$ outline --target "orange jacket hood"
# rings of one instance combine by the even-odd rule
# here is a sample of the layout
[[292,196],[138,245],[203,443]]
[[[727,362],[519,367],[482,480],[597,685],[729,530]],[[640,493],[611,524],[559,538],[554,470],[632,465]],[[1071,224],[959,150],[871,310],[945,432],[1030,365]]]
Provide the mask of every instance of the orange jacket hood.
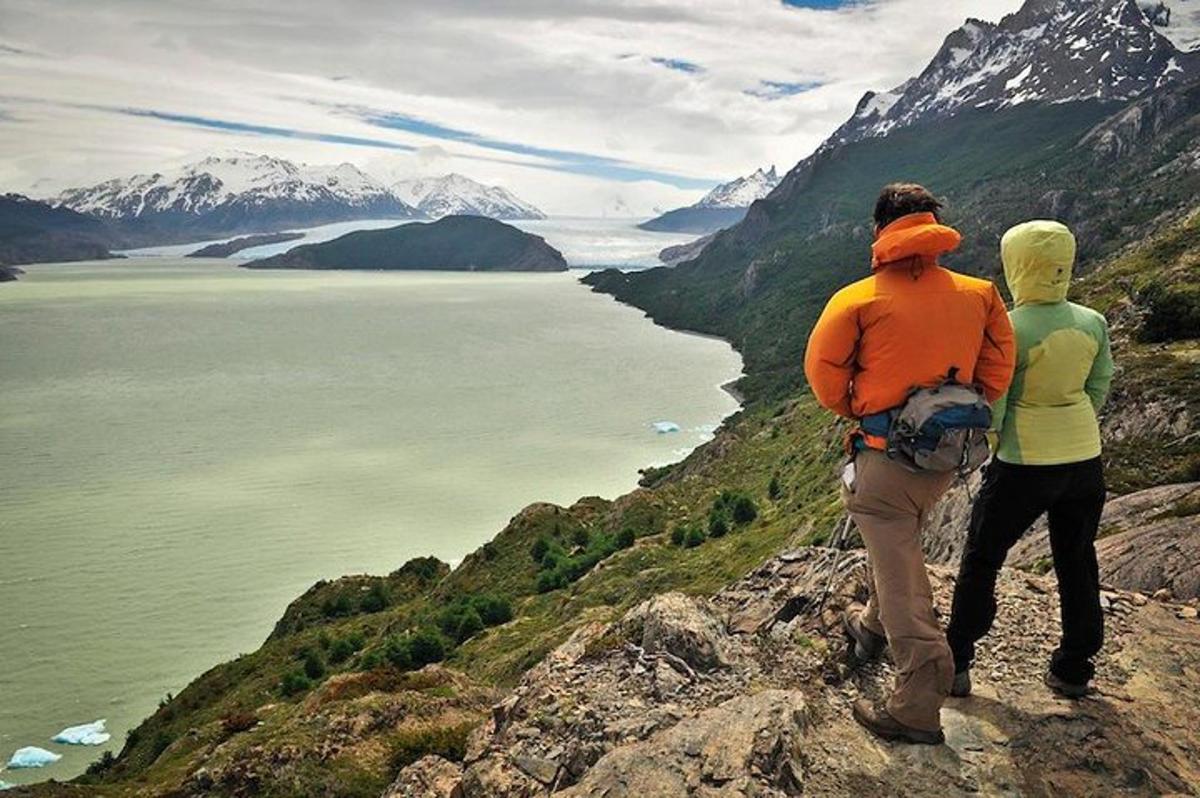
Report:
[[936,260],[937,256],[955,250],[961,242],[962,236],[953,228],[940,224],[932,213],[915,213],[900,218],[881,230],[872,248],[872,266],[874,270],[893,262],[909,260],[915,257],[925,260]]

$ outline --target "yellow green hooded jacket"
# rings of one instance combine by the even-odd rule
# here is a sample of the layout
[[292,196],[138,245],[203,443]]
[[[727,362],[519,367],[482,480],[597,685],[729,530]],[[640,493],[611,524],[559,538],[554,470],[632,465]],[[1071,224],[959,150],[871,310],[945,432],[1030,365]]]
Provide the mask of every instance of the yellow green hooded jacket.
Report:
[[1033,221],[1011,228],[1002,239],[1001,251],[1006,279],[1016,305],[1009,315],[1016,334],[1018,350],[1016,372],[1008,393],[994,408],[995,425],[999,435],[996,457],[1009,464],[1050,465],[1085,461],[1101,455],[1101,441],[1097,416],[1106,399],[1114,371],[1106,320],[1102,314],[1066,300],[1076,253],[1076,241],[1067,227],[1055,221]]

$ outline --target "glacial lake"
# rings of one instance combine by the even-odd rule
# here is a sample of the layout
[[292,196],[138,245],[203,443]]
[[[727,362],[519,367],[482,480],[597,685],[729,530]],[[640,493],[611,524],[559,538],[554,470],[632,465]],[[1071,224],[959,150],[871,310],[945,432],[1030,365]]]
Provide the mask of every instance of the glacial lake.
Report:
[[[17,747],[37,745],[65,756],[44,770],[0,771],[0,781],[15,783],[74,776],[106,748],[118,750],[128,730],[207,667],[259,646],[288,603],[317,580],[353,573],[385,573],[420,554],[456,561],[492,537],[521,507],[537,499],[568,503],[583,495],[617,496],[635,486],[639,467],[679,460],[738,406],[720,386],[740,375],[740,358],[723,342],[666,330],[578,282],[578,274],[250,272],[226,260],[134,259],[31,267],[19,282],[0,286],[0,573],[0,767]],[[113,739],[107,747],[69,748],[49,742],[59,729],[105,717]],[[680,432],[659,435],[651,425],[662,420],[679,424]]]

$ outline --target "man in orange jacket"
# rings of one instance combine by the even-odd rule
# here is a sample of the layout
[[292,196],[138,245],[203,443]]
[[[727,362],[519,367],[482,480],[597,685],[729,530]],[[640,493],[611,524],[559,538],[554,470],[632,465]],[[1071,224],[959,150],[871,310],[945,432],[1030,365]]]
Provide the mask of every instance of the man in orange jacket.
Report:
[[[981,386],[989,402],[996,402],[1008,389],[1016,365],[1014,336],[1003,301],[993,283],[953,272],[939,265],[938,257],[957,248],[962,236],[940,222],[941,203],[920,185],[896,184],[885,187],[876,204],[872,275],[835,293],[810,335],[805,362],[806,376],[819,403],[840,415],[858,420],[901,407],[913,388],[933,386],[953,375],[958,381]],[[883,709],[861,700],[854,705],[854,718],[881,738],[936,745],[943,742],[939,712],[954,679],[954,659],[937,622],[920,542],[922,522],[949,486],[954,474],[912,471],[884,454],[885,440],[861,430],[851,436],[853,465],[848,468],[842,497],[866,545],[871,574],[868,606],[851,605],[844,620],[859,657],[877,656],[888,646],[897,672],[894,692]]]

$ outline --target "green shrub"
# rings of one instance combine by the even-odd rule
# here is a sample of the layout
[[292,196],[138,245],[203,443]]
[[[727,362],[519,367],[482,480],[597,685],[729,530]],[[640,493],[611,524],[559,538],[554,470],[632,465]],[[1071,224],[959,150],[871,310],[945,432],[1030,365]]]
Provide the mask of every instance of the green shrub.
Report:
[[572,534],[572,540],[575,546],[580,547],[585,547],[588,545],[590,536],[588,530],[583,527],[578,527]]
[[447,636],[458,643],[462,643],[485,629],[484,624],[478,612],[472,607],[468,606],[451,615],[447,624],[441,627]]
[[1139,335],[1142,342],[1159,343],[1200,338],[1200,288],[1193,286],[1165,286],[1155,283],[1140,291],[1138,299],[1147,310]]
[[734,524],[740,526],[751,522],[757,518],[758,510],[752,498],[744,492],[740,491],[726,490],[721,493],[714,502],[712,510],[727,514]]
[[686,539],[688,530],[686,525],[677,525],[672,530],[670,538],[672,544],[678,546],[682,546]]
[[314,681],[318,681],[324,677],[326,673],[326,667],[319,654],[315,651],[309,650],[304,657],[303,666],[305,674],[308,678]]
[[308,690],[312,687],[312,682],[300,669],[295,669],[284,674],[280,686],[280,692],[285,697],[290,697]]
[[[359,671],[372,671],[382,666],[384,661],[384,654],[377,650],[371,650],[363,654],[360,658],[358,664]],[[408,662],[411,664],[411,657]]]
[[710,537],[717,538],[725,536],[729,531],[729,522],[725,512],[713,508],[710,512],[708,522],[708,533]]
[[411,639],[405,635],[404,637],[391,637],[386,641],[383,651],[383,655],[390,664],[400,670],[412,670],[414,663],[411,648]]
[[536,584],[536,588],[539,593],[546,593],[564,587],[566,582],[561,572],[554,570],[544,570],[538,573]]
[[782,496],[782,486],[778,474],[773,474],[768,487],[768,496],[771,501],[776,501]]
[[618,534],[616,540],[616,545],[621,549],[627,549],[633,546],[636,541],[636,532],[630,527],[624,527]]
[[699,546],[704,543],[706,536],[703,530],[697,526],[693,526],[688,532],[685,541],[686,548],[694,548]]
[[382,582],[372,582],[370,587],[360,602],[360,610],[365,613],[376,613],[386,609],[390,602],[390,598]]
[[540,536],[534,543],[531,548],[531,556],[534,561],[541,564],[553,545],[551,540],[545,536]]
[[330,645],[328,649],[328,658],[331,663],[335,664],[339,664],[347,660],[361,649],[365,642],[361,635],[354,634],[347,637],[334,640]]
[[409,648],[411,653],[413,665],[418,668],[424,665],[441,661],[445,659],[446,654],[444,641],[441,636],[434,628],[422,628],[409,638]]
[[350,615],[353,610],[351,602],[348,596],[343,593],[340,593],[335,596],[326,598],[322,604],[322,612],[325,617],[336,617]]
[[471,603],[485,625],[489,627],[506,623],[513,619],[513,611],[510,603],[507,599],[488,594],[482,594],[472,597]]

